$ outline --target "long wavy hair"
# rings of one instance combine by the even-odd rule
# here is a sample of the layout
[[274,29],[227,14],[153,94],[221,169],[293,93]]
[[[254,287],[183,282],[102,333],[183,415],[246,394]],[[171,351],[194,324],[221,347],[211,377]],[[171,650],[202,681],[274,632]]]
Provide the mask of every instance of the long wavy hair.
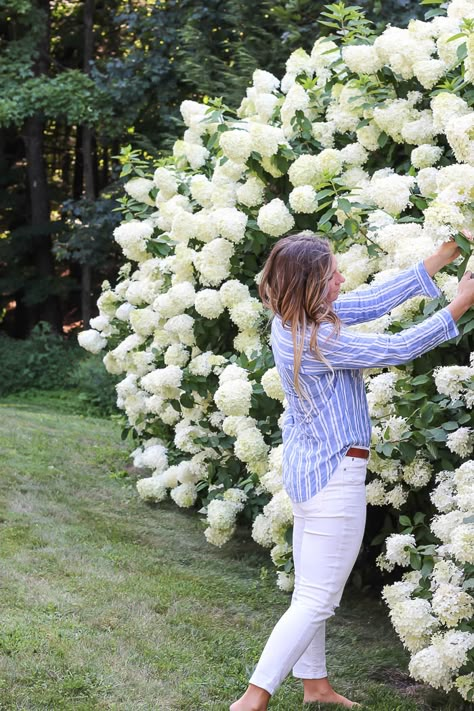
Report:
[[309,347],[317,359],[327,363],[318,345],[318,328],[323,321],[332,323],[334,328],[333,335],[338,335],[340,328],[340,320],[332,308],[332,303],[328,300],[330,279],[334,270],[333,254],[327,240],[311,233],[302,232],[290,235],[281,239],[274,245],[262,271],[259,287],[260,297],[264,305],[281,318],[283,325],[291,327],[294,349],[294,383],[297,393],[302,396],[299,377],[306,330],[310,329]]

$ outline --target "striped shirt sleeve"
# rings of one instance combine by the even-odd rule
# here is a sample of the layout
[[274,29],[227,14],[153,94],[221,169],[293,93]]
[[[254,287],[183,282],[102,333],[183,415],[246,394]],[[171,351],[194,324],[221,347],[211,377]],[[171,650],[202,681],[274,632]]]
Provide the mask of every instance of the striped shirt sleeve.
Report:
[[431,297],[437,297],[441,293],[427,272],[422,261],[415,266],[400,273],[394,277],[379,285],[365,289],[357,289],[341,296],[334,303],[334,310],[344,324],[351,325],[379,318],[400,304],[415,296],[424,295]]
[[[365,334],[355,333],[343,327],[339,335],[333,336],[331,324],[323,324],[319,330],[318,344],[325,358],[333,369],[356,369],[404,364],[459,334],[458,329],[448,309],[445,308],[421,323],[396,334]],[[309,374],[317,374],[328,370],[328,366],[319,360],[306,348],[302,364],[302,372]]]

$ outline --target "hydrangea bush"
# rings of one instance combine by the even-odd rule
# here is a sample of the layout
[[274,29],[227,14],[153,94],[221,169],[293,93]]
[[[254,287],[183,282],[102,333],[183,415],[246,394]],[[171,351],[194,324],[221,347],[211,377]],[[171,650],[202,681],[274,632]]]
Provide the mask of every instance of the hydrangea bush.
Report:
[[[181,508],[195,506],[206,522],[205,538],[218,547],[230,539],[239,521],[251,525],[253,539],[270,549],[281,589],[292,589],[291,504],[282,488],[280,419],[286,403],[269,347],[269,317],[257,297],[258,275],[274,240],[294,230],[310,230],[325,234],[333,245],[348,290],[381,282],[430,254],[439,243],[454,236],[465,255],[438,275],[439,298],[418,297],[396,308],[387,316],[356,328],[373,332],[398,332],[445,305],[456,291],[459,276],[474,264],[461,230],[474,230],[474,91],[474,5],[469,0],[456,0],[429,13],[426,21],[412,21],[406,30],[390,26],[378,37],[353,9],[332,4],[324,14],[335,35],[317,39],[310,53],[299,49],[290,56],[282,79],[258,69],[237,112],[217,100],[205,102],[186,101],[180,106],[186,129],[170,157],[156,165],[128,149],[124,151],[125,196],[122,202],[124,221],[113,233],[127,260],[114,287],[105,282],[92,328],[79,335],[80,344],[93,352],[107,351],[103,362],[110,373],[123,376],[116,393],[137,445],[132,455],[135,466],[149,471],[138,483],[138,492],[145,501],[159,502],[170,496]],[[444,690],[455,686],[467,700],[474,690],[472,595],[474,585],[473,450],[474,362],[471,355],[474,318],[471,311],[459,321],[460,338],[404,367],[367,371],[366,379],[374,432],[367,490],[369,504],[400,514],[400,531],[385,528],[373,542],[384,547],[377,563],[385,570],[401,564],[413,569],[384,591],[396,630],[412,655],[411,674]]]

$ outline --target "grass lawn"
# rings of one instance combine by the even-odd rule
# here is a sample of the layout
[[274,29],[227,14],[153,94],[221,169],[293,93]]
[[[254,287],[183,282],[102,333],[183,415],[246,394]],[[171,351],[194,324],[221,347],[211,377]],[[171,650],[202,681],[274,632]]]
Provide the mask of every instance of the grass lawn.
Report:
[[[122,444],[117,423],[68,413],[50,397],[24,400],[12,397],[0,401],[0,709],[38,709],[196,711],[224,711],[241,692],[273,624],[288,605],[288,598],[276,589],[268,554],[249,540],[233,541],[220,550],[206,544],[199,517],[167,505],[153,508],[138,501],[128,458],[129,442]],[[347,591],[340,609],[328,626],[328,654],[332,680],[338,690],[364,702],[364,708],[381,711],[468,710],[457,696],[448,697],[416,684],[406,675],[406,656],[388,622],[381,602]],[[289,677],[271,702],[270,710],[291,711],[303,708],[300,683]]]

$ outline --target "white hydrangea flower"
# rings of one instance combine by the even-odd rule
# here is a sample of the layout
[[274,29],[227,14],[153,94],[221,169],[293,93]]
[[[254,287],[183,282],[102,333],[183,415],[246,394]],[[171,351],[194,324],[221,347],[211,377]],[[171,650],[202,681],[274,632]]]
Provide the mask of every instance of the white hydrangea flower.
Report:
[[263,202],[265,189],[265,184],[256,176],[250,176],[245,183],[238,186],[236,190],[237,202],[249,207],[254,207],[259,205]]
[[277,153],[280,145],[286,145],[287,141],[284,133],[281,128],[251,121],[249,125],[249,131],[252,141],[252,150],[258,153],[264,158],[269,158]]
[[187,314],[181,314],[171,318],[164,324],[164,330],[178,338],[181,343],[188,346],[192,346],[195,344],[194,327],[194,318]]
[[463,458],[468,457],[474,449],[474,429],[467,427],[461,427],[453,432],[450,432],[447,437],[446,446],[454,453]]
[[260,301],[252,297],[235,305],[229,309],[230,318],[237,326],[242,331],[253,329],[257,324],[263,311],[263,307]]
[[277,571],[277,584],[278,588],[284,592],[290,592],[293,590],[295,581],[293,573],[288,573],[281,571]]
[[397,377],[395,373],[390,372],[388,373],[382,373],[369,379],[367,386],[368,390],[367,399],[371,416],[376,417],[383,417],[388,415],[390,410],[389,406],[392,400]]
[[90,330],[81,331],[78,335],[78,342],[81,347],[90,352],[96,354],[105,348],[107,344],[107,339],[98,331],[94,329],[88,329]]
[[226,157],[238,163],[245,163],[249,156],[252,150],[252,138],[246,130],[242,129],[236,129],[223,132],[220,136],[219,143],[221,150]]
[[261,379],[261,383],[264,390],[267,395],[272,398],[283,402],[285,396],[282,385],[280,376],[276,367],[273,367],[265,372]]
[[228,436],[237,437],[241,430],[256,426],[256,419],[244,416],[226,416],[222,423],[222,429]]
[[470,0],[452,0],[448,7],[447,12],[448,18],[459,19],[470,18],[474,18],[474,9]]
[[250,293],[248,287],[237,280],[228,280],[220,288],[219,292],[223,306],[227,308],[231,308],[239,304],[241,301],[250,299]]
[[272,525],[269,518],[263,514],[258,514],[253,523],[252,528],[252,537],[260,546],[270,548],[273,544]]
[[156,203],[154,201],[149,195],[151,189],[155,187],[154,181],[140,177],[135,177],[125,183],[124,188],[127,193],[133,198],[138,201],[152,206]]
[[224,308],[219,291],[212,289],[203,289],[197,293],[194,306],[197,312],[202,316],[209,319],[216,319],[223,312]]
[[367,503],[374,506],[380,506],[386,504],[386,489],[382,481],[378,479],[374,479],[374,480],[366,484],[366,495]]
[[343,60],[351,71],[358,74],[375,74],[383,67],[383,62],[374,47],[370,45],[349,45],[342,48],[342,56]]
[[465,461],[454,473],[453,478],[453,483],[456,487],[456,502],[459,508],[464,511],[469,512],[474,511],[474,460]]
[[279,79],[275,76],[269,72],[260,69],[256,69],[253,73],[252,78],[253,85],[258,92],[263,93],[270,93],[274,91],[278,90],[280,83]]
[[339,60],[341,56],[341,52],[337,44],[325,37],[317,39],[314,44],[310,56],[312,65],[317,73],[319,74],[321,70],[329,66]]
[[130,311],[129,322],[135,333],[141,336],[146,337],[152,335],[155,330],[160,324],[160,316],[152,307],[148,307],[144,308],[136,308]]
[[434,535],[441,540],[442,543],[446,544],[450,544],[453,533],[463,522],[464,514],[458,510],[454,510],[434,517],[431,523],[431,529]]
[[431,635],[438,625],[436,618],[432,613],[431,605],[428,600],[418,598],[413,599],[407,599],[390,607],[390,617],[393,625],[397,633],[400,637],[405,647],[412,653],[423,649],[429,641]]
[[289,526],[293,521],[293,512],[291,502],[285,490],[281,490],[274,495],[270,501],[264,508],[264,514],[270,519],[272,530],[272,536],[273,542],[278,544],[285,542],[285,534]]
[[451,92],[438,92],[431,100],[431,108],[433,116],[433,122],[435,130],[439,133],[444,133],[451,121],[470,113],[470,109],[465,101]]
[[463,666],[467,659],[467,654],[474,645],[474,634],[460,631],[450,631],[445,634],[439,633],[433,636],[431,645],[417,652],[411,659],[409,665],[410,674],[416,679],[426,682],[435,688],[441,688],[447,692],[453,687],[453,675]]
[[168,467],[167,448],[160,444],[151,444],[145,443],[145,446],[143,450],[140,448],[133,453],[133,462],[135,467],[147,467],[154,470],[155,475],[163,472]]
[[417,453],[414,460],[403,468],[403,478],[406,483],[412,487],[419,488],[427,485],[431,478],[432,477],[433,469],[430,463],[420,455]]
[[421,144],[411,151],[411,164],[417,169],[422,169],[430,167],[437,163],[443,153],[443,148],[429,144]]
[[200,252],[195,254],[194,263],[195,267],[199,271],[201,283],[206,286],[217,286],[229,276],[230,266],[230,260],[234,252],[234,247],[232,243],[222,238],[218,238],[205,245]]
[[458,676],[454,683],[456,689],[464,700],[468,701],[468,700],[472,699],[472,692],[474,688],[474,671],[469,674]]
[[421,84],[426,89],[432,89],[445,74],[448,71],[448,67],[445,62],[439,59],[424,59],[413,64],[413,70],[416,77]]
[[414,536],[410,534],[392,534],[386,538],[386,557],[390,562],[401,566],[406,567],[410,564],[410,548],[412,549],[416,548],[416,541]]
[[[154,369],[154,354],[149,351],[139,351],[131,354],[131,361],[129,367],[129,372],[133,373],[140,377]],[[148,409],[148,398],[147,400],[147,411]]]
[[207,505],[207,519],[208,523],[212,528],[225,529],[230,529],[235,525],[235,521],[239,508],[234,502],[226,500],[214,499]]
[[379,145],[378,140],[381,134],[381,130],[374,123],[370,123],[367,125],[357,129],[356,134],[358,142],[366,149],[369,151],[374,151],[379,149]]
[[450,537],[450,549],[455,558],[461,563],[474,564],[474,524],[470,523],[462,523],[452,530]]
[[164,361],[167,366],[171,365],[175,365],[181,368],[185,367],[189,360],[190,356],[189,351],[180,343],[178,344],[173,344],[168,347],[164,355]]
[[427,168],[422,168],[419,172],[416,179],[421,195],[425,197],[432,197],[438,192],[437,185],[437,181],[438,169],[429,167]]
[[367,189],[368,194],[371,200],[380,208],[392,215],[398,215],[405,210],[410,203],[410,191],[413,187],[415,182],[413,177],[394,174],[382,177],[374,175]]
[[260,229],[267,234],[275,237],[279,237],[293,228],[295,224],[294,218],[290,213],[284,202],[280,198],[276,198],[260,208],[257,218],[257,222]]
[[192,483],[187,482],[179,485],[171,490],[170,495],[173,500],[179,507],[188,508],[194,505],[197,498],[197,491],[195,485]]
[[137,483],[137,491],[141,499],[145,501],[158,502],[165,500],[167,497],[167,488],[160,483],[158,477],[149,477],[139,480]]
[[347,251],[337,254],[337,259],[339,270],[345,275],[345,281],[342,285],[342,292],[351,291],[366,283],[369,277],[375,268],[375,262],[370,258],[366,245],[354,244]]
[[253,329],[240,331],[234,339],[233,344],[235,350],[240,353],[244,353],[249,358],[253,357],[256,354],[261,353],[263,345],[257,330]]
[[154,184],[159,190],[162,197],[167,200],[177,193],[178,187],[178,183],[176,177],[172,171],[163,167],[160,167],[155,170],[153,180]]
[[217,547],[221,547],[222,546],[229,541],[235,531],[235,526],[231,526],[228,528],[217,528],[209,526],[204,532],[205,537],[208,543]]
[[191,177],[190,183],[191,197],[203,207],[206,208],[210,207],[212,203],[211,200],[213,190],[213,186],[207,177],[201,174],[196,174]]
[[318,202],[315,189],[310,185],[303,185],[293,189],[289,195],[289,202],[293,212],[310,214],[318,210]]
[[248,371],[232,362],[224,368],[221,372],[219,376],[219,382],[221,385],[227,382],[234,380],[242,380],[247,381],[249,375]]
[[435,591],[441,584],[448,583],[456,586],[460,586],[464,578],[464,571],[456,565],[452,560],[444,560],[442,559],[435,562],[431,577],[431,590]]
[[[244,462],[248,465],[249,470],[258,474],[259,472],[264,473],[267,467],[267,455],[269,447],[264,441],[262,433],[256,427],[243,429],[239,431],[234,446],[234,452],[238,459]],[[243,387],[243,382],[239,382],[239,389]]]
[[212,351],[208,351],[193,357],[188,366],[188,369],[191,374],[201,376],[207,377],[212,371],[212,363],[211,361]]
[[463,390],[464,384],[468,379],[474,375],[474,369],[468,366],[440,366],[434,369],[434,380],[438,393],[449,396],[453,400],[457,399],[461,394]]
[[406,502],[408,497],[408,491],[402,487],[403,486],[399,484],[386,493],[386,503],[396,509],[400,509]]
[[470,619],[474,611],[474,600],[471,595],[463,591],[460,587],[448,582],[441,582],[434,593],[432,599],[431,604],[434,612],[441,622],[448,627],[455,627],[462,619]]
[[113,234],[114,238],[120,246],[127,258],[133,261],[142,262],[147,258],[148,254],[146,248],[146,241],[152,237],[153,233],[153,226],[150,221],[131,220],[121,224],[114,230]]
[[284,131],[286,136],[291,137],[295,134],[295,129],[292,125],[292,121],[297,111],[302,111],[307,118],[310,104],[310,97],[303,87],[299,83],[294,83],[288,91],[280,110],[280,114]]
[[201,123],[209,110],[208,106],[204,104],[190,100],[185,100],[180,104],[180,109],[184,122],[187,127],[193,127]]
[[181,368],[175,365],[169,365],[167,367],[155,370],[142,377],[141,381],[141,385],[147,392],[169,398],[174,398],[179,396],[179,389],[181,385],[183,374]]
[[227,416],[243,416],[248,415],[251,404],[251,398],[253,391],[251,383],[245,380],[239,380],[237,388],[234,380],[228,380],[221,384],[214,394],[214,400],[218,408]]
[[326,148],[317,155],[302,155],[296,159],[290,167],[288,172],[290,181],[294,187],[299,187],[305,185],[314,185],[332,179],[342,171],[343,161],[340,151],[330,148]]
[[334,135],[336,131],[336,126],[335,122],[326,120],[327,121],[319,121],[311,123],[311,130],[313,138],[324,148],[333,148],[335,140]]
[[244,239],[248,218],[244,213],[233,207],[227,208],[219,208],[214,213],[214,219],[219,232],[223,238],[235,243],[242,241]]

